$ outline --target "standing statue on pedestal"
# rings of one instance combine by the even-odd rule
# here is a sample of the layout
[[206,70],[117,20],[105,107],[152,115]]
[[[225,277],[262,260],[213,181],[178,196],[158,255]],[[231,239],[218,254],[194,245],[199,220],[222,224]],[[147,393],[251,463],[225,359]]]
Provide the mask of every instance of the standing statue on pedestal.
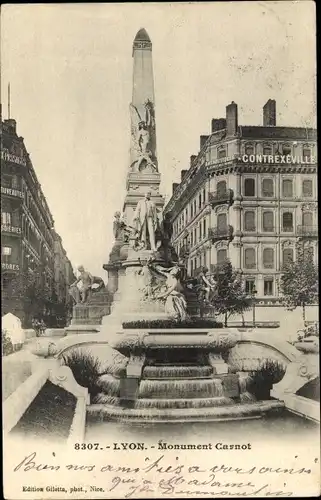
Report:
[[211,296],[214,294],[216,287],[215,283],[212,277],[209,273],[208,268],[204,266],[198,278],[198,294],[200,302],[204,303],[206,305],[210,303]]
[[[80,274],[76,281],[72,283],[69,289],[69,293],[73,298],[76,304],[83,303],[81,304],[87,303],[91,296],[92,291],[97,292],[105,287],[104,281],[100,277],[92,276],[83,266],[79,266],[78,270]],[[80,281],[82,285],[81,289],[77,288]],[[98,285],[98,286],[93,289],[93,285]]]
[[151,192],[147,192],[144,198],[138,202],[134,215],[133,222],[137,237],[138,247],[148,249],[148,245],[152,251],[156,251],[155,233],[158,227],[158,223],[157,212],[156,206],[151,199]]

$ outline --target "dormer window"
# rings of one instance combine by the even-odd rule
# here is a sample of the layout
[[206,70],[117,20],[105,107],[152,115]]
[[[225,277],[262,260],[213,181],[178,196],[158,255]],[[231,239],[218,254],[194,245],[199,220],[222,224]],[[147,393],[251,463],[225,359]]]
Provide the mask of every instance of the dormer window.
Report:
[[246,144],[245,149],[245,154],[248,155],[253,155],[254,153],[254,148],[253,144]]
[[264,144],[263,147],[263,155],[272,155],[272,146],[269,144]]
[[287,144],[285,145],[283,145],[282,150],[282,154],[285,156],[291,155],[292,151],[291,146]]
[[226,148],[224,147],[220,148],[219,148],[217,152],[217,155],[218,159],[225,158],[226,156]]
[[311,154],[311,148],[308,146],[304,146],[303,149],[303,161],[308,161],[310,160],[312,155]]

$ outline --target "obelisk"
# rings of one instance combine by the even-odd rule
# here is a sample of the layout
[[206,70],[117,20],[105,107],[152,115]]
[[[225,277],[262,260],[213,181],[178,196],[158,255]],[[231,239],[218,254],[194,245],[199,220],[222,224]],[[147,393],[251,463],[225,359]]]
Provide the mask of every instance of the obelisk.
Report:
[[158,165],[156,142],[156,127],[155,104],[154,84],[152,54],[152,44],[149,35],[143,27],[137,33],[134,40],[132,53],[133,61],[133,78],[132,101],[130,105],[131,132],[130,143],[130,154],[126,186],[127,190],[123,208],[124,218],[129,224],[131,222],[135,209],[139,200],[144,196],[147,191],[151,191],[152,199],[160,211],[164,204],[164,198],[159,194],[160,176]]

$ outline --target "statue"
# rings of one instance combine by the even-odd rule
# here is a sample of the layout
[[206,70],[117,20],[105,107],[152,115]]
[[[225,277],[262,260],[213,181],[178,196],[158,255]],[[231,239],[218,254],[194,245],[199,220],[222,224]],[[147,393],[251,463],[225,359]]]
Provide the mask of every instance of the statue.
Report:
[[133,168],[135,165],[138,172],[149,168],[153,173],[158,171],[157,165],[156,152],[155,117],[153,103],[148,99],[144,104],[145,110],[145,119],[142,118],[137,108],[132,104],[130,105],[131,117],[131,123],[132,127],[131,131],[132,137],[132,147],[135,155],[135,159],[131,166]]
[[118,210],[114,215],[113,228],[113,232],[115,240],[121,240],[124,242],[128,242],[129,236],[132,230],[129,228],[121,218],[121,214]]
[[160,293],[156,295],[156,300],[165,300],[165,311],[172,319],[183,321],[188,319],[186,300],[182,292],[183,288],[180,282],[180,268],[176,266],[167,269],[157,264],[154,268],[157,272],[166,278],[165,284],[160,289]]
[[144,300],[160,300],[165,301],[165,311],[169,317],[177,320],[183,321],[188,318],[187,309],[187,304],[184,296],[182,292],[183,288],[180,282],[180,268],[177,266],[166,268],[160,265],[155,265],[152,258],[141,268],[139,272],[143,277],[144,286],[143,290],[144,296]]
[[214,282],[212,276],[208,275],[208,269],[207,267],[203,267],[201,272],[198,277],[198,286],[197,284],[198,292],[198,296],[200,301],[206,304],[209,304],[211,296],[214,292],[216,287]]
[[139,201],[134,214],[133,223],[136,233],[136,248],[147,248],[149,243],[150,248],[152,251],[156,251],[155,235],[158,225],[157,210],[155,205],[151,199],[151,192],[147,192],[144,198]]
[[156,233],[156,244],[157,250],[165,261],[170,262],[178,262],[179,260],[176,252],[174,248],[171,244],[171,240],[173,232],[173,228],[171,220],[171,214],[168,212],[164,214],[163,219],[161,223],[158,227]]
[[[97,292],[106,287],[101,277],[92,276],[89,272],[85,270],[83,266],[79,266],[78,270],[80,274],[76,281],[70,285],[69,292],[76,304],[82,303],[83,304],[87,302],[90,298],[92,292]],[[83,287],[79,290],[78,285],[81,281]],[[99,286],[92,287],[97,284]]]

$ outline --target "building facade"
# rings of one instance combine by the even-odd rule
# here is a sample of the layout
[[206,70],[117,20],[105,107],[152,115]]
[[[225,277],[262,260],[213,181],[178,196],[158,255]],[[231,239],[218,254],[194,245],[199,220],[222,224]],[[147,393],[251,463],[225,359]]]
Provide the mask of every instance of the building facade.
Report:
[[[70,270],[71,265],[64,254],[66,272],[57,274],[56,270],[60,256],[56,249],[57,235],[53,228],[54,222],[22,137],[17,136],[15,119],[8,119],[1,123],[1,242],[2,264],[2,308],[3,314],[11,312],[17,315],[25,325],[30,325],[31,317],[36,315],[46,318],[49,314],[54,315],[57,302],[56,290],[64,289],[63,295],[68,301],[66,289],[72,280],[73,274]],[[34,293],[27,291],[28,282],[33,283]],[[59,298],[62,292],[58,292]]]
[[230,259],[233,266],[243,274],[247,293],[255,293],[259,304],[278,303],[278,280],[282,265],[289,259],[295,259],[296,243],[301,240],[305,248],[313,254],[316,263],[318,253],[317,188],[317,131],[311,128],[285,127],[276,127],[276,102],[270,99],[263,108],[263,126],[239,126],[237,105],[233,102],[226,107],[226,118],[212,119],[212,130],[210,135],[200,137],[200,152],[191,158],[189,169],[181,171],[181,182],[173,185],[173,193],[164,210],[170,213],[173,226],[173,243],[179,255],[186,255],[189,275],[196,275],[204,265],[211,270],[226,259]]

